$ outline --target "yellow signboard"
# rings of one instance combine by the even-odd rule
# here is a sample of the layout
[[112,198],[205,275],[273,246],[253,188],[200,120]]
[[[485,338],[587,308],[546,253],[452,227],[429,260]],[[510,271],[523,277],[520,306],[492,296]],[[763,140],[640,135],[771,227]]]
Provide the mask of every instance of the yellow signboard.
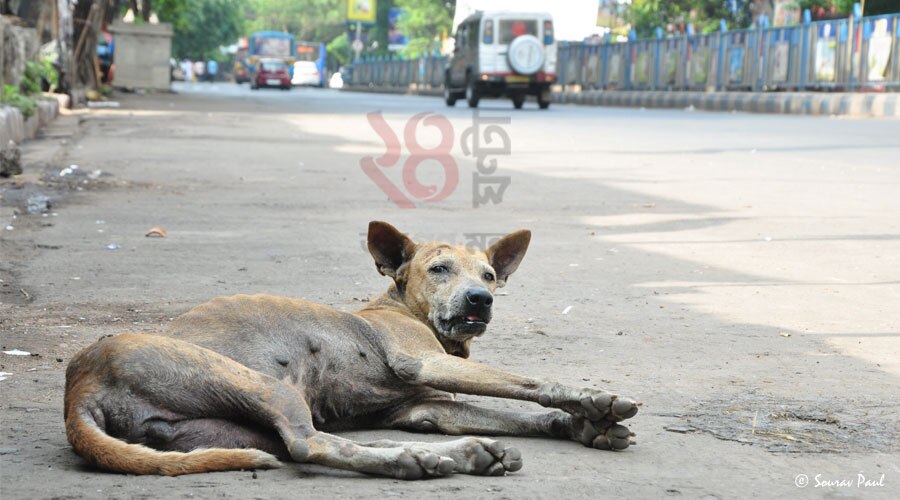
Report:
[[377,0],[347,0],[347,21],[351,22],[374,23],[376,19],[376,6]]

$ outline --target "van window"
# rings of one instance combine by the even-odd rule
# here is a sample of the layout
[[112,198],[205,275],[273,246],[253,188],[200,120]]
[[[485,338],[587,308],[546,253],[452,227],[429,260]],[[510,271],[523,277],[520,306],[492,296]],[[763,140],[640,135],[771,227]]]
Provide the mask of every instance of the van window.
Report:
[[456,47],[460,49],[465,48],[466,34],[467,24],[461,24],[457,31],[456,43]]
[[467,37],[467,45],[473,47],[478,47],[478,42],[479,24],[476,20],[476,22],[472,23],[466,33]]
[[530,34],[528,35],[538,36],[538,24],[536,20],[500,20],[499,27],[498,41],[502,44],[507,44],[520,35]]
[[493,44],[494,38],[494,22],[491,18],[484,21],[483,28],[482,42],[485,44]]

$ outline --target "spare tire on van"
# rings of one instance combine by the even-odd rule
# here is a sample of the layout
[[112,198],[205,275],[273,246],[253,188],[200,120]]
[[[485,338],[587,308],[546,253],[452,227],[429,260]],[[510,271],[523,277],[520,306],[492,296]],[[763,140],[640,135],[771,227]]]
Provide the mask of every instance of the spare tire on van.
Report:
[[531,75],[536,73],[543,67],[544,61],[544,47],[540,40],[535,36],[526,34],[518,36],[510,43],[507,55],[509,65],[516,73],[524,75]]

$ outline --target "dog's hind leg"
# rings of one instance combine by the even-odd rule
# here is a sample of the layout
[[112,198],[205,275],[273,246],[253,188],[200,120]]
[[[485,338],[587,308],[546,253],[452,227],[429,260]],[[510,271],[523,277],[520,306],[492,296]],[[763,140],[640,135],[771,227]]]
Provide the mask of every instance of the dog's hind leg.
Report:
[[401,479],[418,479],[426,477],[442,476],[455,472],[456,462],[450,457],[439,453],[427,446],[419,446],[419,443],[394,443],[390,446],[376,447],[367,446],[326,433],[316,433],[305,441],[309,448],[309,462],[341,469],[393,477]]
[[194,419],[175,421],[157,420],[145,422],[144,433],[147,445],[159,450],[189,452],[199,448],[252,449],[261,450],[285,460],[291,460],[291,456],[281,438],[274,430],[222,419],[210,418],[199,418]]
[[[239,445],[225,438],[215,424],[224,420],[276,431],[293,461],[315,463],[343,469],[407,479],[444,475],[453,472],[453,459],[416,447],[368,448],[332,435],[316,431],[303,393],[294,387],[209,350],[186,342],[164,337],[125,334],[99,342],[76,356],[67,372],[66,421],[69,439],[76,451],[90,461],[110,470],[141,474],[180,474],[278,465],[272,456],[256,450],[198,449],[185,453],[156,451],[140,444],[126,443],[105,433],[109,429],[123,429],[122,436],[133,435],[132,429],[143,430],[147,439],[177,441],[178,425],[186,425],[202,432],[183,446]],[[109,412],[108,408],[122,408],[124,395],[135,398],[145,410]],[[205,423],[179,424],[204,419]]]
[[473,437],[468,437],[450,441],[428,442],[399,442],[388,440],[381,440],[370,442],[360,443],[361,446],[375,448],[400,448],[425,450],[432,453],[451,458],[455,464],[453,471],[458,473],[476,475],[502,476],[507,472],[514,472],[522,469],[522,459],[520,451],[513,447],[509,447],[500,441],[485,438]]

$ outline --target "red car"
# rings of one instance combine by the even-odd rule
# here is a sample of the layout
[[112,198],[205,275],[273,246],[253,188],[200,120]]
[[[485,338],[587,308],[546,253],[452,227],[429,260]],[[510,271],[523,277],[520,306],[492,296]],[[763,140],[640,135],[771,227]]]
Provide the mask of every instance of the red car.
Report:
[[251,78],[251,89],[256,90],[261,87],[276,87],[286,91],[291,89],[291,75],[288,67],[283,61],[276,59],[262,59],[257,62]]

